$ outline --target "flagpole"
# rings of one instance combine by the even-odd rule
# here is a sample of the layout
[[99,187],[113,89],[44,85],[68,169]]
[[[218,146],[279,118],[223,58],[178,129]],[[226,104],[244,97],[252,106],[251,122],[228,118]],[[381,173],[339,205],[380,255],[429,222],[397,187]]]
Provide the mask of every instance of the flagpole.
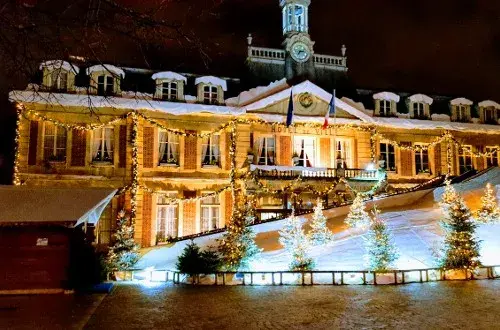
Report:
[[[335,169],[338,168],[337,159],[337,155],[338,153],[336,139],[337,133],[337,129],[336,122],[337,112],[335,108],[334,111],[334,118],[333,122],[334,128],[334,139],[333,137],[334,145],[334,167]],[[334,98],[336,97],[336,93],[334,88],[332,97]],[[334,99],[333,105],[334,107],[336,103]]]

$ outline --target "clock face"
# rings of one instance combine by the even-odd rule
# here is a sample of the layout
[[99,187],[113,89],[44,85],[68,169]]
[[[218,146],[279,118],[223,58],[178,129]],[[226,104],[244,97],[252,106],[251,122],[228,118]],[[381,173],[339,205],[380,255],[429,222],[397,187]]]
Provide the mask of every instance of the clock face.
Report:
[[297,42],[292,45],[291,52],[291,54],[294,60],[298,62],[303,62],[307,61],[310,55],[310,53],[308,48],[305,43],[299,42]]

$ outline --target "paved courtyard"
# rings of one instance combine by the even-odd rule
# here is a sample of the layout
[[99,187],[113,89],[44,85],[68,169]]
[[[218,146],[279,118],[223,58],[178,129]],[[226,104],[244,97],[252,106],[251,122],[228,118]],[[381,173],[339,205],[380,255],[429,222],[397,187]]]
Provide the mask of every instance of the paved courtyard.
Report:
[[358,328],[449,329],[460,329],[464,328],[485,329],[498,328],[500,321],[500,281],[494,280],[463,282],[444,282],[390,286],[351,286],[335,287],[329,286],[295,287],[176,287],[165,284],[147,287],[137,284],[120,284],[109,296],[97,295],[68,295],[0,297],[0,329],[205,329],[311,329]]

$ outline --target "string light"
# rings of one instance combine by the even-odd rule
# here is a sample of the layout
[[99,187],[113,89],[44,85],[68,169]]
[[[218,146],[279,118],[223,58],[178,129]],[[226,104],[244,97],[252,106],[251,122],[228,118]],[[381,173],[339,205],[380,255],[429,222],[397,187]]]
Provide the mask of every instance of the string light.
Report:
[[20,185],[21,183],[19,176],[19,158],[20,154],[19,150],[20,146],[20,128],[22,117],[22,109],[23,108],[18,105],[16,107],[16,125],[14,143],[15,143],[14,148],[14,154],[13,179],[13,185]]
[[131,193],[131,221],[133,225],[136,219],[137,207],[137,199],[139,183],[139,175],[138,152],[138,137],[139,131],[138,124],[138,117],[134,111],[131,116],[132,118],[132,137],[131,135],[132,143],[132,179],[130,191]]

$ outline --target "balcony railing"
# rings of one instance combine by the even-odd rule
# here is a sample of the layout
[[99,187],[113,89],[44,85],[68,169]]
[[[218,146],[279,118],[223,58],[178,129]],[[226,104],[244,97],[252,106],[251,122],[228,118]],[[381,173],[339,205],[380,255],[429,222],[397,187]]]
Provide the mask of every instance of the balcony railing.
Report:
[[250,60],[258,61],[262,62],[271,63],[275,62],[284,63],[285,59],[285,51],[280,49],[275,49],[259,47],[254,47],[252,46],[248,48],[248,56]]
[[296,166],[295,167],[279,166],[266,166],[252,165],[251,170],[256,172],[257,176],[264,179],[276,179],[280,180],[295,179],[300,176],[300,177],[308,179],[332,179],[340,177],[355,180],[379,180],[380,174],[378,170],[351,169],[321,168],[316,168]]
[[332,68],[341,68],[345,69],[346,67],[346,57],[342,57],[326,55],[314,54],[313,59],[315,66],[319,67]]

